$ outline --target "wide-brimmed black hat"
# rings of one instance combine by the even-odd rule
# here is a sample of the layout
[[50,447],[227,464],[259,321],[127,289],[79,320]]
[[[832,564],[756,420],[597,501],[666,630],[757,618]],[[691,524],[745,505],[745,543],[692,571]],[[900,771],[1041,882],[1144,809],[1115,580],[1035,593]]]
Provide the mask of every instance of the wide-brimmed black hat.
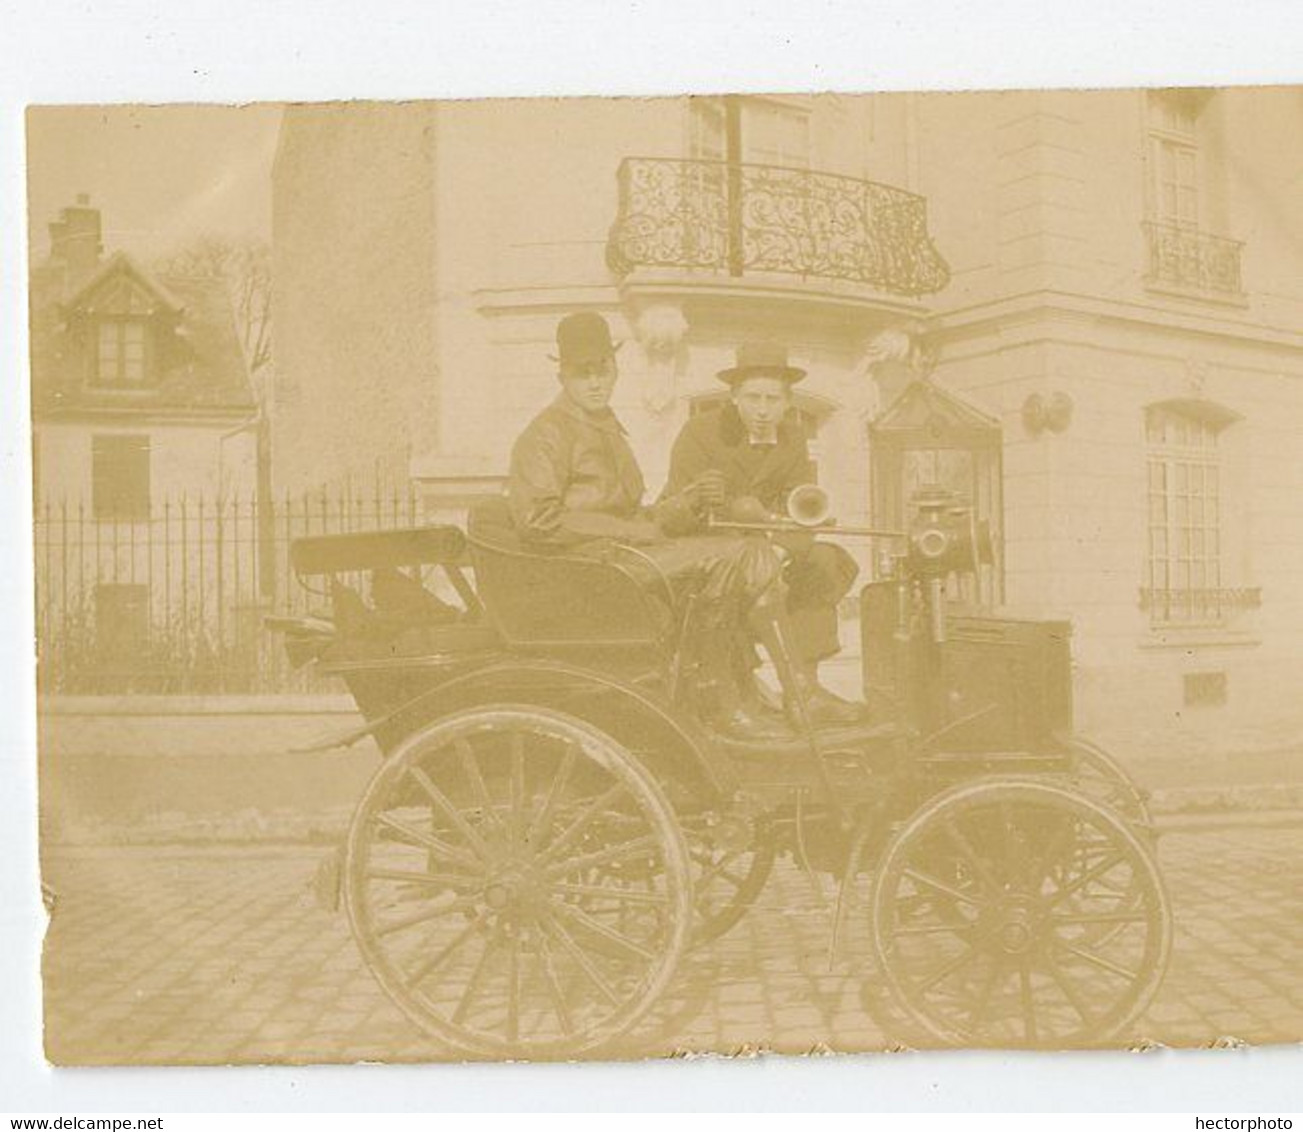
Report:
[[556,335],[558,355],[549,355],[550,360],[563,364],[580,365],[602,360],[613,355],[623,343],[613,343],[608,324],[603,316],[595,312],[580,312],[565,316],[558,325]]
[[750,377],[771,377],[780,379],[792,385],[806,377],[806,371],[789,364],[786,346],[776,342],[763,340],[744,342],[736,349],[735,366],[720,371],[717,375],[720,380],[732,386]]

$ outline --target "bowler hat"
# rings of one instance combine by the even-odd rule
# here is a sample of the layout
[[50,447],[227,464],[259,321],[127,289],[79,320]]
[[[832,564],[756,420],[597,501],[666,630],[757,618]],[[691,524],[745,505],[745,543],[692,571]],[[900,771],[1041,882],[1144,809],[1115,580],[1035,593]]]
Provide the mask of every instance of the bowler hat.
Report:
[[568,315],[558,324],[556,335],[558,354],[549,358],[562,364],[580,365],[602,360],[614,354],[620,344],[613,344],[607,322],[603,316],[595,312],[584,311]]
[[717,375],[720,380],[730,385],[734,385],[750,377],[774,377],[793,384],[803,379],[807,371],[789,364],[786,347],[776,342],[763,340],[744,342],[736,349],[735,366],[720,371]]

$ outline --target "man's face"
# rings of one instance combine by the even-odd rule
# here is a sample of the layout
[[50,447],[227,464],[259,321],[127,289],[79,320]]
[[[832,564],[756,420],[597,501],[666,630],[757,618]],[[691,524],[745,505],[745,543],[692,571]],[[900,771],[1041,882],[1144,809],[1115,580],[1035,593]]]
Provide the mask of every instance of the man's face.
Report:
[[779,423],[789,407],[790,393],[786,382],[774,377],[750,377],[740,382],[734,389],[732,400],[750,437],[770,439],[775,435]]
[[608,407],[617,377],[616,359],[612,356],[580,363],[568,363],[562,366],[560,374],[564,395],[571,403],[587,412],[598,412]]

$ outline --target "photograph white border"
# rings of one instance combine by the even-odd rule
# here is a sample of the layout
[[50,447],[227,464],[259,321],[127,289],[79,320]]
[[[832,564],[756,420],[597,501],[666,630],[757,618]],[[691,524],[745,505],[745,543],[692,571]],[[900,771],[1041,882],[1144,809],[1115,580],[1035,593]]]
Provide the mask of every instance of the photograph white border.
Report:
[[6,331],[0,339],[7,384],[0,423],[0,669],[8,700],[0,724],[0,1111],[53,1112],[513,1109],[747,1109],[1279,1111],[1303,1107],[1303,1047],[1229,1051],[1068,1056],[975,1054],[693,1060],[626,1065],[172,1070],[52,1070],[41,1055],[38,964],[43,917],[36,882],[35,747],[25,271],[24,106],[35,103],[180,102],[674,93],[761,90],[920,90],[1049,86],[1213,85],[1303,82],[1303,11],[1296,0],[1151,2],[989,0],[984,4],[918,0],[636,0],[505,0],[284,4],[240,0],[189,4],[30,2],[0,4],[6,59],[0,70],[0,301]]

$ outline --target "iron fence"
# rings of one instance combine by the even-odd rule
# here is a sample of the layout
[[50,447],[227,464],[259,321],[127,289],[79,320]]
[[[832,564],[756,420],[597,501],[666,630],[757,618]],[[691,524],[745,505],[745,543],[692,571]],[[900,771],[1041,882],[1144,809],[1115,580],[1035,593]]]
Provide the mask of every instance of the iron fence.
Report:
[[417,496],[410,486],[360,492],[348,486],[260,502],[236,495],[216,499],[184,496],[160,501],[139,517],[99,518],[85,502],[38,502],[34,518],[38,686],[42,693],[85,694],[169,693],[206,694],[339,690],[306,670],[292,670],[277,636],[264,628],[265,617],[326,613],[324,598],[298,584],[288,564],[290,543],[299,536],[411,526],[417,521]]
[[608,264],[620,276],[642,266],[718,270],[738,277],[749,272],[771,272],[859,282],[889,293],[914,296],[941,290],[949,281],[949,269],[928,235],[926,198],[890,185],[824,172],[751,163],[630,157],[618,169],[619,211],[607,244]]

